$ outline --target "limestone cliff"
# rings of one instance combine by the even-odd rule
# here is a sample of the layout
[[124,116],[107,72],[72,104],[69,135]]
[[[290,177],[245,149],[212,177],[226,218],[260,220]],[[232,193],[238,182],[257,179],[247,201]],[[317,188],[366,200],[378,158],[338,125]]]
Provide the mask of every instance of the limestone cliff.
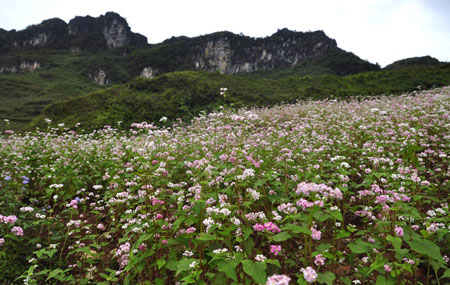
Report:
[[88,16],[82,17],[76,17],[67,24],[63,20],[56,18],[43,21],[41,24],[30,26],[24,30],[20,31],[13,30],[8,32],[4,30],[0,31],[0,50],[11,50],[15,48],[41,48],[45,47],[54,48],[64,48],[74,50],[82,49],[95,51],[125,46],[128,45],[138,47],[144,47],[148,45],[146,37],[137,33],[133,33],[128,25],[127,21],[118,14],[109,12],[97,18]]

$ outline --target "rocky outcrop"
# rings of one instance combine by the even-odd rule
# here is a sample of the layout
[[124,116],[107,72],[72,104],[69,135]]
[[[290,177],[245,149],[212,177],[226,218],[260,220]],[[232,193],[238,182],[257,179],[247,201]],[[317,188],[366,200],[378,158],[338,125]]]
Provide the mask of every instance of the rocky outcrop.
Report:
[[304,33],[291,31],[283,29],[269,37],[256,39],[237,35],[231,33],[225,32],[204,36],[203,41],[196,46],[196,53],[193,57],[195,69],[199,70],[214,71],[219,71],[223,73],[228,73],[249,72],[261,70],[283,68],[289,67],[298,63],[303,62],[324,56],[326,53],[339,50],[337,46],[336,41],[328,37],[321,31]]
[[140,75],[141,77],[146,78],[152,78],[158,75],[159,73],[158,69],[154,69],[151,67],[145,67],[142,71]]
[[102,86],[107,85],[109,85],[111,82],[112,81],[108,78],[107,77],[106,72],[101,68],[100,67],[97,71],[91,74],[89,74],[89,78],[93,80],[96,83]]
[[33,25],[21,31],[0,31],[0,50],[8,50],[14,48],[45,47],[73,49],[81,49],[95,51],[125,46],[128,45],[141,48],[148,45],[146,37],[137,33],[133,33],[128,25],[127,21],[118,14],[109,12],[104,15],[97,18],[88,16],[84,17],[76,17],[67,24],[63,20],[56,18],[44,21],[38,25]]
[[17,65],[8,66],[6,65],[1,65],[0,68],[0,74],[16,73],[26,71],[32,72],[40,68],[40,64],[37,62],[28,62],[24,61]]
[[109,12],[102,16],[95,18],[89,16],[83,17],[77,17],[70,21],[68,27],[68,34],[73,37],[72,43],[76,46],[86,49],[89,44],[95,43],[95,46],[99,46],[103,48],[114,48],[129,45],[140,47],[148,46],[146,37],[136,33],[133,33],[128,25],[127,21],[118,14],[111,12]]

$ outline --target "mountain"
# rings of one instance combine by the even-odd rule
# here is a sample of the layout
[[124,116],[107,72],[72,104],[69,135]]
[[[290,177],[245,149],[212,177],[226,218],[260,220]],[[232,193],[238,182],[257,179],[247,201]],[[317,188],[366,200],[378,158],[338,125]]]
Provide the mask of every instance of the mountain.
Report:
[[95,19],[89,16],[83,17],[76,17],[67,24],[63,20],[56,18],[43,21],[41,24],[29,26],[25,30],[19,31],[13,30],[9,32],[4,31],[0,33],[0,50],[4,53],[15,49],[32,48],[50,48],[78,50],[83,49],[94,51],[102,50],[129,45],[139,47],[144,47],[148,45],[146,37],[137,33],[133,33],[128,25],[127,21],[118,14],[113,12],[109,12]]
[[392,70],[396,69],[409,67],[414,66],[439,66],[443,64],[444,64],[437,59],[430,56],[424,56],[422,57],[414,57],[400,60],[388,65],[383,69],[388,70]]
[[[132,32],[126,20],[117,13],[109,12],[99,17],[76,17],[67,23],[57,18],[46,20],[40,24],[30,26],[21,31],[7,31],[0,28],[0,87],[0,118],[8,118],[11,123],[7,128],[24,129],[34,119],[56,107],[58,102],[69,102],[87,94],[97,94],[107,87],[116,84],[124,84],[114,91],[127,90],[127,94],[137,91],[127,87],[129,82],[135,82],[145,78],[153,78],[173,72],[188,71],[200,72],[201,76],[207,76],[205,72],[217,72],[221,74],[229,74],[239,78],[236,82],[261,82],[255,79],[283,80],[288,77],[317,76],[326,76],[316,80],[301,79],[309,84],[301,87],[308,91],[286,93],[289,100],[323,95],[324,90],[341,94],[355,94],[345,89],[339,90],[322,88],[316,83],[334,76],[348,76],[381,71],[380,67],[339,48],[335,40],[328,37],[323,31],[301,32],[282,29],[267,37],[255,38],[224,31],[191,38],[187,37],[173,37],[159,44],[149,44],[145,36]],[[439,85],[447,79],[441,75],[444,69],[439,69],[431,76],[431,71],[424,71],[430,80],[416,74],[405,84],[397,84],[405,87],[407,92],[411,87],[410,82],[417,81],[423,86]],[[376,90],[386,92],[398,90],[389,86],[379,89],[372,86],[364,91],[367,95]],[[240,94],[249,99],[233,103],[249,104],[253,100],[248,90]],[[277,93],[278,99],[272,98],[265,103],[279,102],[283,100],[283,94]],[[167,86],[168,89],[179,90],[177,86]],[[169,81],[176,85],[178,81]],[[370,81],[361,80],[371,85]],[[0,130],[6,127],[0,125]]]

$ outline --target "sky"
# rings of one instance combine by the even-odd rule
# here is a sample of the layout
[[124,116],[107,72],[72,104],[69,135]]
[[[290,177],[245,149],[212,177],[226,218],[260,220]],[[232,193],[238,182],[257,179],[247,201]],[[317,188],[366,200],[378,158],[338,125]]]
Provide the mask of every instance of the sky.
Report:
[[149,43],[158,43],[173,36],[187,36],[192,37],[220,31],[228,31],[253,37],[268,37],[279,29],[286,28],[297,31],[309,31],[322,30],[330,37],[337,41],[338,47],[354,53],[363,59],[383,66],[404,58],[429,55],[443,61],[450,61],[450,0],[271,0],[145,0],[0,0],[0,28],[21,30],[32,24],[38,24],[44,20],[56,17],[68,22],[76,16],[89,16],[97,17],[109,11],[117,12],[128,21],[131,30],[147,37]]

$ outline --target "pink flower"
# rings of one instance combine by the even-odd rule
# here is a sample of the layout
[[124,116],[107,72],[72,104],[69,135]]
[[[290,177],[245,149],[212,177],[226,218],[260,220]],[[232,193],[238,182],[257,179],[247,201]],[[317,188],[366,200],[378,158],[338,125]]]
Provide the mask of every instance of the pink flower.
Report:
[[103,224],[98,224],[97,228],[100,230],[105,230],[105,228]]
[[10,215],[12,216],[7,216],[3,218],[4,222],[7,223],[13,224],[17,221],[17,217],[14,215]]
[[167,245],[168,243],[168,241],[164,239],[161,241],[162,244]]
[[265,229],[264,225],[263,225],[256,223],[253,227],[254,230],[260,232],[265,230]]
[[0,246],[3,246],[4,242],[4,238],[0,238]]
[[155,220],[159,220],[163,218],[163,215],[158,213],[155,218],[157,219]]
[[191,227],[187,229],[186,232],[188,234],[193,233],[197,230],[196,229],[195,227]]
[[325,257],[324,257],[320,254],[318,255],[316,255],[315,258],[314,262],[316,266],[320,266],[324,265],[325,261]]
[[392,271],[392,268],[387,264],[385,264],[384,267],[385,271],[388,272]]
[[268,222],[264,224],[264,228],[269,231],[274,233],[278,233],[282,231],[278,228],[278,226],[271,222]]
[[271,253],[275,255],[276,256],[280,253],[282,248],[281,247],[280,245],[270,245],[270,249]]
[[395,229],[396,236],[401,237],[404,235],[404,232],[402,227],[400,227],[396,226]]
[[146,249],[146,245],[144,244],[140,244],[142,245],[139,245],[138,249],[141,251],[145,251]]
[[266,285],[288,285],[291,279],[288,276],[284,275],[271,275],[267,280],[267,281]]
[[23,236],[23,229],[20,227],[16,226],[12,228],[12,232],[17,236]]
[[303,268],[300,270],[303,274],[305,281],[309,283],[313,283],[317,278],[318,276],[315,270],[311,267],[307,267],[306,269]]
[[321,231],[316,230],[315,228],[311,228],[312,233],[311,235],[314,240],[320,240],[321,238]]

